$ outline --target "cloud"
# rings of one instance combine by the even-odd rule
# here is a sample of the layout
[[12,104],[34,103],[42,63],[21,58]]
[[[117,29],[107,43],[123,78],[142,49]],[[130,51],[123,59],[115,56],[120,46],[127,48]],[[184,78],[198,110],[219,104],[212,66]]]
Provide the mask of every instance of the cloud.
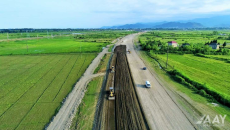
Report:
[[95,27],[99,27],[105,25],[109,25],[141,22],[145,22],[165,20],[188,19],[213,15],[224,14],[229,14],[230,6],[230,0],[86,0],[82,1],[70,0],[41,0],[37,1],[33,0],[22,0],[18,1],[12,0],[8,0],[6,1],[2,1],[0,5],[0,15],[1,19],[0,24],[0,28],[27,27]]

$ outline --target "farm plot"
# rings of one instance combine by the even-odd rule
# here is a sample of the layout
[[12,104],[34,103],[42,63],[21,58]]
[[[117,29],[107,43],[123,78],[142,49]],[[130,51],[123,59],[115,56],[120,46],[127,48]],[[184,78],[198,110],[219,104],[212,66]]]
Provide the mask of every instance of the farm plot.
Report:
[[77,41],[71,37],[56,37],[58,38],[50,39],[44,39],[32,40],[8,41],[0,42],[0,55],[5,55],[24,54],[34,54],[61,53],[72,53],[91,52],[100,52],[102,49],[102,47],[106,47],[105,46],[110,43],[106,43],[86,42]]
[[41,55],[19,56],[1,56],[0,59],[0,125],[0,129],[9,129],[7,130],[15,129],[19,130],[30,129],[43,129],[53,116],[58,110],[63,100],[66,96],[72,89],[73,86],[85,71],[88,66],[95,57],[97,55],[90,53],[86,54],[61,54]]
[[[174,67],[174,68],[178,70],[188,77],[200,83],[205,84],[213,90],[221,94],[221,95],[229,98],[230,92],[230,82],[228,79],[230,75],[230,70],[229,63],[224,62],[226,61],[221,61],[213,59],[198,57],[191,55],[183,55],[170,54],[169,57],[169,62],[168,60],[169,65]],[[166,61],[166,59],[167,55],[158,55],[158,58],[160,58],[160,61]]]

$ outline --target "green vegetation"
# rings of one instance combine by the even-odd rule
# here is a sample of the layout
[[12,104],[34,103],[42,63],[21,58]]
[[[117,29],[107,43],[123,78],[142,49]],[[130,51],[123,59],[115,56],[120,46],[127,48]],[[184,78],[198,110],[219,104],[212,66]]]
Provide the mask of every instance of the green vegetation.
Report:
[[111,54],[105,54],[101,60],[97,68],[95,69],[94,74],[102,72],[106,72],[106,68],[110,58]]
[[[212,32],[206,31],[196,31],[198,32],[190,31],[191,32],[183,31],[155,31],[153,32],[145,33],[140,36],[139,41],[141,43],[142,49],[147,50],[152,50],[156,53],[164,54],[165,53],[166,53],[168,49],[170,53],[187,54],[193,54],[200,53],[208,55],[214,54],[215,55],[226,55],[230,54],[230,51],[228,47],[226,47],[228,42],[230,42],[230,40],[228,36],[230,34],[224,35],[220,35]],[[221,49],[214,50],[216,49],[213,49],[209,46],[211,43],[215,43],[219,45]],[[168,41],[175,41],[178,43],[178,47],[168,46]]]
[[111,52],[112,52],[112,50],[114,46],[115,45],[112,45],[110,46],[108,51]]
[[[7,130],[15,129],[19,130],[30,129],[43,129],[47,123],[49,123],[53,116],[57,113],[61,106],[63,100],[72,89],[77,80],[82,76],[88,66],[105,45],[111,44],[111,41],[117,38],[135,32],[133,31],[123,31],[93,30],[70,30],[48,30],[48,36],[47,34],[47,30],[31,30],[27,32],[24,30],[18,30],[14,31],[6,30],[0,31],[0,72],[0,129],[9,129]],[[102,63],[99,71],[103,71],[103,65],[108,63],[106,58],[111,56],[107,55],[106,54],[104,63]],[[7,40],[7,35],[9,36],[9,40]]]
[[[229,36],[229,31],[222,32],[204,31],[155,31],[153,32],[149,32],[141,35],[138,40],[141,46],[143,51],[141,53],[144,58],[154,67],[156,72],[171,84],[174,84],[174,89],[181,92],[186,94],[191,99],[196,102],[195,104],[197,109],[201,110],[203,114],[220,114],[230,116],[230,83],[228,79],[230,76],[230,69],[229,65],[230,61],[229,45],[230,41]],[[220,45],[220,49],[214,50],[209,47],[204,45],[208,42],[216,42],[216,39]],[[166,67],[168,45],[167,42],[169,41],[176,41],[180,45],[177,47],[169,47],[168,61],[167,68]],[[219,104],[217,108],[210,104],[214,102]],[[181,45],[184,43],[189,43],[189,45],[182,47]],[[230,121],[229,116],[226,120]],[[204,109],[208,111],[203,111]],[[197,103],[199,104],[197,107]],[[224,34],[226,35],[219,35]]]
[[[57,37],[59,38],[49,39],[29,40],[14,41],[6,42],[8,41],[0,42],[0,55],[5,55],[24,54],[39,54],[46,53],[44,54],[53,53],[72,53],[91,52],[100,52],[102,49],[102,47],[107,45],[107,43],[100,43],[84,42],[80,42],[68,37]],[[27,48],[28,46],[28,50],[27,52]]]
[[88,130],[92,130],[94,118],[95,111],[96,109],[96,105],[100,91],[102,84],[103,77],[97,77],[90,82],[87,87],[87,91],[85,94],[84,98],[83,98],[81,103],[79,107],[78,108],[75,118],[73,120],[72,127],[71,125],[71,130],[77,129],[78,130],[83,130],[81,129]]
[[[230,71],[229,64],[223,61],[193,56],[194,55],[183,55],[169,54],[168,66],[167,71],[172,75],[173,75],[175,80],[183,84],[199,93],[203,90],[208,94],[204,95],[202,95],[211,99],[215,99],[221,103],[225,105],[230,106],[230,90],[229,81],[227,80],[230,75]],[[166,65],[167,55],[156,55],[150,52],[149,54],[157,59],[163,68],[166,68]]]
[[[210,104],[210,100],[209,100],[205,97],[193,92],[195,91],[187,87],[187,85],[176,82],[178,81],[172,80],[172,76],[167,73],[160,68],[157,61],[149,56],[148,52],[144,51],[141,51],[141,55],[142,57],[150,67],[154,68],[154,70],[157,74],[157,75],[160,79],[164,79],[170,86],[165,86],[172,88],[177,91],[187,95],[192,101],[189,100],[190,103],[194,103],[195,107],[204,114],[207,115],[213,115],[215,116],[217,114],[225,115],[226,113],[227,117],[226,118],[229,123],[230,121],[230,108],[220,104],[219,105],[218,107],[212,107],[214,106]],[[193,111],[191,111],[190,114],[193,115]],[[164,64],[161,65],[165,65],[165,61],[160,63],[164,63]],[[186,104],[185,107],[188,107]],[[181,105],[185,106],[183,104],[183,103]],[[198,118],[197,120],[199,120]]]
[[59,54],[43,55],[21,56],[1,56],[0,59],[1,63],[0,70],[1,71],[0,78],[0,121],[0,129],[15,129],[19,130],[28,129],[43,129],[44,127],[55,113],[62,101],[71,90],[75,83],[81,76],[85,71],[88,66],[95,57],[95,54],[87,53],[89,54]]
[[95,31],[97,32],[89,32],[82,34],[72,35],[58,36],[46,38],[36,39],[24,40],[26,39],[20,39],[9,41],[7,40],[0,42],[0,55],[11,55],[18,54],[16,55],[27,54],[38,54],[59,53],[74,53],[91,52],[89,53],[96,52],[101,52],[103,47],[104,47],[109,44],[115,39],[122,36],[127,35],[131,33],[135,33],[132,31],[103,31],[99,32]]

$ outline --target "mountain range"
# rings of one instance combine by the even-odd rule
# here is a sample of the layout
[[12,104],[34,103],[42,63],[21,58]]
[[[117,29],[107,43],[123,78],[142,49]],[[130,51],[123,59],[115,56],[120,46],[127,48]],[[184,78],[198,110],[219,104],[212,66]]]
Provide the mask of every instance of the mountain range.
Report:
[[129,24],[114,26],[105,26],[101,28],[106,29],[136,29],[153,28],[197,28],[214,27],[230,27],[230,15],[227,15],[223,16],[219,16],[207,18],[199,18],[191,20],[184,20],[168,22],[168,21],[159,22],[147,23],[141,23]]

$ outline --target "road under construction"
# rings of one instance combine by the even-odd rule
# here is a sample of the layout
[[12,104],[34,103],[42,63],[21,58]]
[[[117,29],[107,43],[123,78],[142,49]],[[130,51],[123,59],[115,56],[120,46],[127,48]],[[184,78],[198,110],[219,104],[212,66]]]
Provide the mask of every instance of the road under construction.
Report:
[[[135,130],[135,129],[148,130],[149,128],[143,113],[136,93],[134,84],[131,73],[129,67],[126,54],[127,53],[126,46],[127,45],[120,45],[115,48],[113,56],[111,60],[109,73],[107,77],[107,81],[105,89],[104,99],[103,106],[101,114],[102,119],[99,120],[101,120],[101,124],[104,124],[96,127],[97,129],[116,130],[126,130],[130,129]],[[115,100],[109,100],[109,96],[111,93],[111,88],[112,86],[114,90]],[[114,70],[115,68],[115,72],[113,72]]]

